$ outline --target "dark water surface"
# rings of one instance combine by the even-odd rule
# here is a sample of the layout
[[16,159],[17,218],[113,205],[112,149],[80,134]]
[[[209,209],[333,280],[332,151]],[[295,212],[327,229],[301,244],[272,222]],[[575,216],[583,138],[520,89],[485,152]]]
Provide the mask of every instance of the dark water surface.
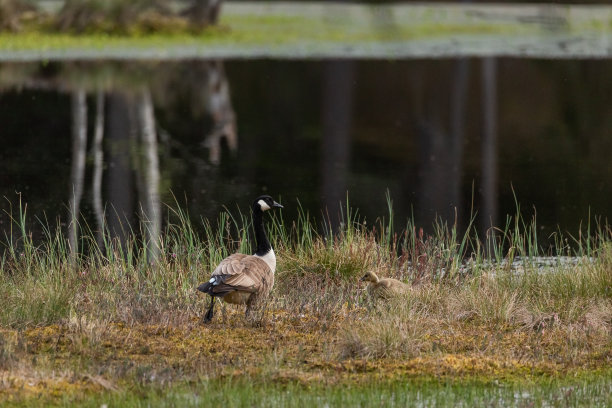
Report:
[[513,190],[524,214],[530,217],[535,211],[543,236],[558,228],[574,233],[591,217],[612,218],[612,60],[483,59],[435,59],[388,61],[229,61],[56,63],[0,64],[0,197],[0,230],[9,235],[9,204],[27,203],[29,220],[35,231],[36,217],[69,222],[71,211],[82,213],[94,230],[104,208],[112,231],[113,221],[134,223],[143,212],[156,229],[164,223],[165,206],[177,200],[188,207],[191,216],[215,218],[224,207],[247,209],[252,197],[269,192],[285,205],[284,218],[294,220],[298,201],[315,216],[327,209],[334,224],[340,203],[349,195],[350,205],[370,222],[387,215],[386,191],[393,201],[398,229],[411,217],[427,229],[436,216],[465,225],[473,211],[481,228],[504,224],[506,215],[516,213]]

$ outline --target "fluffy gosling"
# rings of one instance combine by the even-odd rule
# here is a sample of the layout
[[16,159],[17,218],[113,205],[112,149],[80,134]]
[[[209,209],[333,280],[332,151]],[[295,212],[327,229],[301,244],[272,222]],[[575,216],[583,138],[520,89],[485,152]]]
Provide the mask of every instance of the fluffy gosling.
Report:
[[407,293],[412,288],[408,285],[396,279],[390,278],[380,278],[373,272],[369,271],[359,280],[369,282],[368,288],[368,292],[371,298],[376,299],[382,299],[386,300],[399,295]]

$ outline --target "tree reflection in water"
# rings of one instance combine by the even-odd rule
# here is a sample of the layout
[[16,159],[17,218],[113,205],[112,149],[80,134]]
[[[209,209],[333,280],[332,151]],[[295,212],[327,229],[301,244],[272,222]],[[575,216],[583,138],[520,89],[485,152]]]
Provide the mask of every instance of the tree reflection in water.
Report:
[[[98,246],[108,242],[125,252],[129,236],[134,229],[134,220],[139,219],[143,242],[149,260],[153,261],[159,256],[162,221],[160,187],[161,183],[158,139],[158,131],[151,92],[146,85],[137,90],[121,91],[112,89],[105,93],[101,89],[95,92],[95,115],[91,153],[93,157],[92,192],[92,204],[97,228]],[[230,150],[235,151],[238,145],[235,114],[230,99],[229,86],[221,61],[197,63],[198,72],[202,74],[200,83],[193,89],[198,95],[191,99],[202,101],[202,108],[212,120],[212,129],[205,134],[202,144],[208,148],[210,162],[214,165],[220,164],[222,139],[226,139]],[[72,169],[70,177],[71,194],[69,212],[70,223],[68,227],[70,248],[72,253],[78,252],[79,220],[84,184],[87,141],[87,111],[86,91],[82,88],[72,92],[72,128],[73,140]],[[102,190],[102,184],[106,185],[106,196]],[[104,172],[104,162],[108,166]]]
[[332,231],[337,232],[342,221],[338,211],[344,207],[348,192],[348,174],[350,167],[351,125],[353,113],[352,108],[353,91],[355,76],[355,67],[353,61],[330,61],[325,64],[323,83],[322,109],[321,174],[322,181],[321,192],[323,199],[323,207]]
[[485,237],[486,250],[490,253],[494,247],[495,233],[495,227],[498,226],[498,175],[497,130],[497,63],[495,58],[491,57],[487,57],[482,60],[482,84],[483,94],[482,99],[483,125],[482,148],[482,169],[481,194],[483,198],[481,221],[482,236]]
[[80,204],[83,192],[86,152],[87,130],[87,111],[85,91],[80,89],[72,92],[71,98],[72,102],[72,159],[69,207],[70,214],[69,219],[68,233],[70,250],[73,254],[78,252],[78,242],[77,238],[79,229],[79,223],[78,219],[80,212]]

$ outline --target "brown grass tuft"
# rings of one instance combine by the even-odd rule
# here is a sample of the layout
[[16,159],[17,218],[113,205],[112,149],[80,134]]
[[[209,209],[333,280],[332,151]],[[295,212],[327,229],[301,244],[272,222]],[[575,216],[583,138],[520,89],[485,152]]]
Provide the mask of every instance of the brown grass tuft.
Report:
[[606,333],[612,336],[612,300],[608,299],[609,300],[602,300],[596,301],[589,305],[584,315],[584,324],[586,328],[597,332]]

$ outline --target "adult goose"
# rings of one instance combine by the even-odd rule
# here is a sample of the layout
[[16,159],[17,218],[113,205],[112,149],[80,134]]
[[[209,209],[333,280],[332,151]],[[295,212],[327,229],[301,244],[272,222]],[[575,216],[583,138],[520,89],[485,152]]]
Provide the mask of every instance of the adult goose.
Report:
[[257,247],[254,255],[250,255],[238,253],[231,255],[223,260],[212,273],[210,280],[200,285],[197,289],[211,296],[210,306],[202,322],[207,323],[211,321],[216,297],[223,299],[226,303],[237,304],[246,304],[246,316],[249,317],[252,309],[269,295],[274,283],[274,275],[276,267],[276,257],[266,234],[263,223],[263,213],[271,209],[284,207],[267,195],[263,195],[255,199],[252,205],[253,222]]
[[375,299],[387,299],[406,293],[410,288],[410,286],[396,279],[390,278],[380,278],[373,272],[369,271],[359,280],[369,282],[368,288],[368,292],[371,297]]

